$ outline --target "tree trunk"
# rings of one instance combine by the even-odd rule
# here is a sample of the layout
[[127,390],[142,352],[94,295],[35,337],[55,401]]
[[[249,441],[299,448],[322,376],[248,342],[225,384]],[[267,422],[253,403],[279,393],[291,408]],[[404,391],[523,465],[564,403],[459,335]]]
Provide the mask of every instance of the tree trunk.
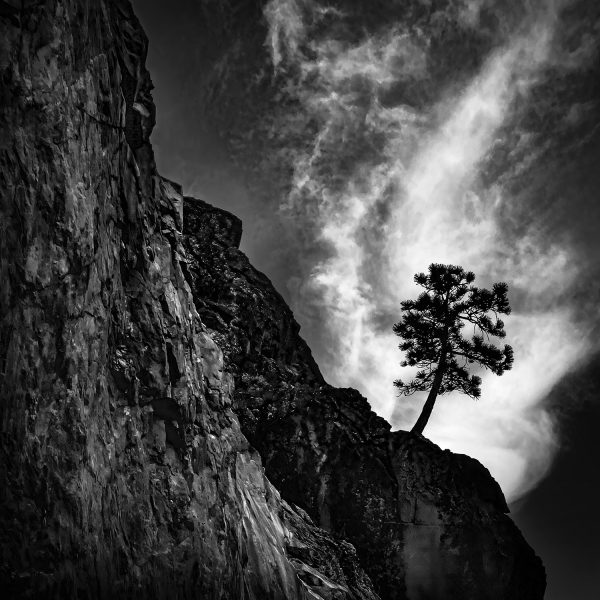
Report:
[[445,371],[447,351],[445,342],[442,347],[441,357],[440,358],[432,386],[419,418],[411,430],[411,433],[422,434],[427,424],[433,409]]

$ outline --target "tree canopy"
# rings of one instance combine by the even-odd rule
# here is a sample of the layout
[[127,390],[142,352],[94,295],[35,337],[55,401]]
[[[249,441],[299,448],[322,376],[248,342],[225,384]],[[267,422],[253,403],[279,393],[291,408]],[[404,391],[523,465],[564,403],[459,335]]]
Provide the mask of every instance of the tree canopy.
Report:
[[[491,337],[505,338],[504,323],[497,315],[508,315],[511,311],[507,297],[508,287],[506,283],[494,283],[491,290],[474,286],[475,274],[455,265],[431,264],[427,273],[416,273],[414,281],[425,289],[416,300],[407,300],[400,303],[403,314],[401,320],[393,326],[393,331],[403,339],[398,348],[405,352],[405,359],[400,366],[415,366],[419,369],[414,379],[406,383],[399,379],[393,383],[404,395],[429,390],[429,394],[420,416],[412,431],[421,435],[431,414],[437,395],[453,391],[460,391],[476,399],[481,395],[481,377],[468,373],[468,365],[476,363],[500,376],[513,365],[513,351],[511,345],[505,345],[502,349],[489,342]],[[467,337],[467,327],[473,331]]]

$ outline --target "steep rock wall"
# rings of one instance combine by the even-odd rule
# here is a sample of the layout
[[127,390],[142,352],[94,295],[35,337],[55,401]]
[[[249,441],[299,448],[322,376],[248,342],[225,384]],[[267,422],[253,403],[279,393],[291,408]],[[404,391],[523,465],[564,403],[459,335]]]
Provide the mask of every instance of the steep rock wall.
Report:
[[358,566],[354,548],[314,526],[307,515],[285,503],[264,475],[260,459],[241,432],[231,405],[234,384],[218,345],[197,314],[185,276],[186,252],[181,244],[183,199],[177,186],[157,176],[149,137],[154,121],[151,82],[144,65],[147,41],[127,1],[119,0],[50,0],[34,2],[0,2],[0,428],[0,589],[11,598],[245,598],[249,599],[352,598],[376,599],[369,580]]
[[214,330],[236,383],[233,406],[240,418],[243,431],[262,456],[268,476],[287,499],[303,507],[319,525],[348,539],[356,546],[360,560],[382,598],[491,600],[542,599],[545,587],[544,568],[509,517],[504,495],[487,470],[474,459],[444,451],[426,440],[401,431],[391,432],[389,424],[372,412],[367,401],[354,389],[336,389],[323,382],[290,311],[265,276],[255,270],[239,248],[239,224],[230,214],[189,198],[184,203],[184,243],[189,255],[189,279],[199,311]]

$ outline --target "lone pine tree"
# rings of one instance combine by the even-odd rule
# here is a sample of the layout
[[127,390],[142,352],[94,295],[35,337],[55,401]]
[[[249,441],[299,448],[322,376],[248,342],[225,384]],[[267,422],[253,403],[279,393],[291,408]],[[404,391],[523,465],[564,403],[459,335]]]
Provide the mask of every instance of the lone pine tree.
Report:
[[[406,383],[397,379],[394,384],[404,396],[419,391],[429,391],[427,399],[412,432],[422,434],[431,414],[438,395],[457,390],[477,399],[481,392],[481,379],[476,375],[470,375],[467,369],[468,364],[477,363],[499,375],[513,366],[513,348],[507,344],[501,349],[488,342],[491,336],[505,338],[504,323],[497,316],[511,311],[507,297],[507,283],[495,283],[491,290],[479,288],[472,285],[475,275],[459,266],[439,264],[430,264],[428,274],[420,273],[415,275],[415,282],[425,289],[416,300],[406,300],[400,304],[404,313],[400,321],[393,326],[393,331],[403,340],[399,347],[406,355],[400,366],[415,366],[420,369],[412,381]],[[471,339],[462,336],[466,325],[473,326]]]

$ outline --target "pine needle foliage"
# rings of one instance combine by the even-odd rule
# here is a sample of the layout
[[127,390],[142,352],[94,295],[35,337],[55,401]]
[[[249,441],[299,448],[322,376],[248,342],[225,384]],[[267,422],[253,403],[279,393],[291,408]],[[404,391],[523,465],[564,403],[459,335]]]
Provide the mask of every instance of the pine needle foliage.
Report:
[[475,275],[459,266],[440,264],[430,264],[428,274],[420,273],[415,275],[414,281],[425,290],[415,299],[401,302],[402,319],[393,326],[393,331],[403,339],[399,347],[406,355],[400,366],[415,366],[419,369],[413,381],[405,382],[399,379],[394,382],[401,394],[410,395],[416,391],[430,391],[419,419],[411,431],[422,434],[432,411],[437,395],[453,391],[460,391],[475,399],[481,396],[481,378],[468,372],[469,365],[476,363],[500,376],[513,365],[513,348],[509,345],[499,348],[489,341],[492,337],[505,338],[504,324],[498,315],[508,315],[511,311],[507,297],[508,287],[506,283],[495,283],[491,290],[474,286]]

